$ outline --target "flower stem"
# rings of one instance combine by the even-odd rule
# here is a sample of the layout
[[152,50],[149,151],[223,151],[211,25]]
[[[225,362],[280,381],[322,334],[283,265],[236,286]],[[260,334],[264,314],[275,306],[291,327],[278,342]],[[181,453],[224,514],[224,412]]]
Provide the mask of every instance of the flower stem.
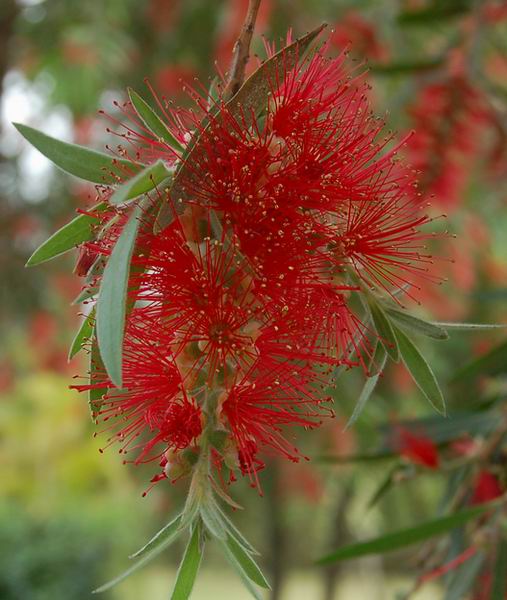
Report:
[[244,80],[245,70],[249,57],[250,45],[261,0],[250,0],[243,27],[234,47],[233,57],[229,74],[229,78],[224,91],[224,98],[227,100],[233,97],[237,92],[241,86]]

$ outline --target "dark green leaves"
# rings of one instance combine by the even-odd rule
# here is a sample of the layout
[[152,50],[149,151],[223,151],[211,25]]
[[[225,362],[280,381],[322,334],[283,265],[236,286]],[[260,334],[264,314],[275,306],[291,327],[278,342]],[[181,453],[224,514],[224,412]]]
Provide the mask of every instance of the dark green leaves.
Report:
[[136,175],[119,186],[112,195],[108,201],[113,205],[122,204],[130,199],[135,198],[152,190],[158,185],[168,178],[172,173],[164,164],[162,160],[158,160],[157,162],[145,168]]
[[101,184],[112,184],[124,179],[133,173],[137,173],[142,167],[128,160],[118,158],[83,147],[58,140],[28,126],[17,123],[13,123],[19,132],[39,151],[56,165],[66,172],[88,181]]
[[186,600],[190,597],[195,581],[202,557],[202,551],[204,543],[201,539],[201,526],[198,520],[194,525],[192,533],[183,558],[178,570],[175,585],[171,596],[171,600]]
[[155,112],[146,102],[142,97],[133,90],[129,88],[128,92],[130,100],[137,114],[144,124],[160,141],[165,143],[178,152],[182,152],[184,149],[175,137],[174,137],[165,124]]
[[410,373],[414,381],[431,404],[440,414],[445,415],[446,413],[445,401],[441,390],[433,372],[429,365],[412,341],[401,331],[395,327],[395,331],[401,356],[404,363],[407,369]]
[[496,503],[492,502],[460,511],[453,514],[423,523],[417,526],[382,536],[368,541],[346,546],[318,560],[318,564],[328,564],[333,562],[355,558],[366,555],[389,552],[417,543],[460,527],[493,507]]
[[[97,217],[86,214],[80,214],[56,232],[40,246],[35,251],[27,261],[26,266],[34,266],[50,260],[74,248],[78,245],[93,238],[93,226],[100,222]],[[90,209],[90,212],[103,210],[107,207],[105,203],[101,203]]]
[[97,317],[96,328],[101,357],[111,380],[118,387],[122,387],[122,352],[126,310],[126,298],[131,259],[136,240],[142,208],[138,205],[132,212],[111,254],[104,270],[97,303]]

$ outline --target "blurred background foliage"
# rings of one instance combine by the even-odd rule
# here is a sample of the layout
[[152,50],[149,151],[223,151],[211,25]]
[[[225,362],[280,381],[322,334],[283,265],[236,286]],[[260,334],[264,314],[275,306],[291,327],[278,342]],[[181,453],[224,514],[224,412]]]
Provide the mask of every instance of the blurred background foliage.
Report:
[[[79,360],[67,364],[67,348],[80,318],[78,308],[70,304],[81,288],[68,255],[33,271],[22,267],[36,246],[90,200],[91,190],[82,182],[66,177],[20,138],[9,122],[22,121],[58,137],[102,149],[110,141],[99,108],[115,115],[114,99],[124,100],[127,85],[144,92],[146,76],[161,94],[187,104],[184,84],[207,86],[216,69],[226,70],[248,1],[238,0],[0,0],[0,264],[2,276],[0,326],[0,463],[2,467],[2,495],[0,503],[0,599],[5,600],[83,600],[93,588],[123,568],[127,556],[166,520],[183,498],[184,487],[161,484],[142,499],[151,469],[123,467],[115,450],[99,454],[85,399],[68,390],[69,379],[86,368]],[[313,560],[345,543],[407,526],[449,508],[449,499],[461,494],[460,503],[494,497],[505,490],[505,381],[507,350],[500,332],[453,334],[448,342],[421,340],[421,347],[446,388],[450,418],[434,417],[402,367],[391,365],[355,427],[342,431],[361,387],[361,375],[353,372],[342,378],[335,393],[337,418],[320,431],[301,440],[311,463],[271,465],[262,479],[263,499],[241,481],[233,491],[247,509],[233,516],[260,549],[274,585],[272,599],[405,598],[412,587],[414,598],[481,598],[455,569],[418,590],[412,586],[421,571],[429,568],[417,550],[328,568],[312,567]],[[434,269],[449,282],[417,292],[425,313],[439,320],[506,321],[507,275],[507,3],[498,0],[263,0],[257,30],[272,41],[284,37],[289,26],[299,35],[325,20],[329,25],[333,53],[348,45],[352,60],[368,67],[373,107],[400,136],[416,129],[402,151],[420,175],[420,189],[435,216],[446,213],[446,225],[458,238],[441,243]],[[180,549],[176,550],[103,597],[110,598],[166,598]],[[247,598],[239,583],[219,558],[212,559],[196,587],[195,598]],[[484,590],[492,571],[486,558],[476,570]],[[470,444],[483,448],[494,435],[501,435],[490,454],[469,452]],[[461,535],[448,556],[457,557],[467,545]],[[262,56],[262,40],[258,36],[254,50]]]

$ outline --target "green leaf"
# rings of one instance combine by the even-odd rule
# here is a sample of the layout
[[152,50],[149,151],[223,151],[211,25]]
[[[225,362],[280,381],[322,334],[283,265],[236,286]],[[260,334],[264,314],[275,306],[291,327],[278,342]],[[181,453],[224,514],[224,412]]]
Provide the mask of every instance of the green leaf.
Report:
[[433,324],[446,330],[457,331],[469,331],[499,329],[507,327],[507,324],[502,323],[500,324],[492,324],[470,323],[446,322],[434,322]]
[[450,380],[453,383],[458,382],[464,382],[472,380],[480,376],[492,376],[505,373],[507,372],[507,340],[506,340],[478,358],[466,364],[455,373]]
[[[403,473],[407,471],[407,466],[399,462],[392,466],[375,490],[367,504],[367,508],[369,509],[379,502],[400,478],[396,476],[404,474]],[[410,465],[408,468],[412,468]]]
[[306,50],[327,25],[322,24],[284,48],[265,61],[243,84],[236,94],[227,102],[227,108],[235,119],[245,119],[245,126],[251,125],[256,114],[265,107],[274,85],[279,86],[283,83],[285,75],[302,59]]
[[390,358],[395,362],[399,362],[399,351],[397,341],[391,324],[384,311],[376,301],[370,296],[368,299],[368,307],[370,311],[375,328],[382,344]]
[[217,509],[227,527],[229,535],[235,539],[237,543],[241,545],[249,554],[258,555],[260,554],[248,541],[234,524],[220,508],[217,504]]
[[344,547],[318,560],[317,564],[323,565],[338,561],[351,559],[366,555],[383,553],[396,550],[448,532],[464,525],[469,521],[498,505],[499,501],[494,501],[460,511],[447,516],[428,521],[416,526],[381,536],[377,538]]
[[[100,354],[96,337],[94,337],[92,341],[92,346],[90,354],[89,373],[89,384],[92,385],[97,383],[97,379],[104,379],[105,375],[105,369]],[[103,403],[103,396],[109,389],[105,386],[90,389],[88,393],[88,400],[91,413],[93,419],[95,414],[99,411]]]
[[[244,585],[251,594],[255,600],[264,600],[263,596],[260,592],[254,585],[251,580],[246,577],[241,570],[241,569],[234,564],[234,567],[242,580]],[[230,562],[233,559],[229,559]]]
[[93,308],[89,314],[85,317],[80,327],[75,336],[70,348],[68,355],[68,362],[85,346],[86,341],[90,339],[93,333],[95,314],[95,308]]
[[446,410],[445,401],[441,390],[433,372],[425,359],[414,344],[404,333],[397,328],[394,329],[397,337],[400,351],[403,361],[407,369],[410,373],[414,381],[436,411],[443,415],[446,415]]
[[247,578],[257,585],[266,589],[271,589],[269,584],[257,564],[241,545],[237,543],[233,537],[229,536],[223,545],[226,555],[232,564]]
[[149,552],[144,553],[142,557],[127,570],[115,578],[96,589],[91,593],[101,593],[110,589],[140,569],[157,556],[170,545],[173,540],[172,539],[168,539],[156,546]]
[[178,515],[159,531],[140,549],[131,555],[130,556],[131,559],[140,557],[150,552],[161,544],[164,544],[164,548],[166,548],[183,532],[180,528],[181,515]]
[[81,303],[88,299],[92,298],[97,295],[98,291],[99,290],[95,287],[88,287],[88,286],[84,288],[72,302],[71,305],[76,305]]
[[227,536],[226,526],[217,510],[209,502],[201,504],[199,510],[202,521],[212,536],[213,536],[221,540],[225,540]]
[[[239,90],[226,104],[226,110],[232,117],[241,121],[243,127],[250,126],[254,117],[262,108],[266,106],[274,85],[282,85],[285,73],[297,64],[310,44],[318,36],[326,25],[321,25],[284,48],[267,60],[247,79]],[[201,151],[200,139],[201,134],[198,130],[188,143],[182,158],[181,166],[176,172],[171,190],[171,197],[178,211],[183,205],[183,201],[188,197],[189,191],[185,188],[189,183],[197,183],[198,174],[194,172],[194,161]],[[155,227],[157,232],[162,230],[172,222],[174,212],[169,203],[163,203],[155,223]],[[201,130],[207,131],[209,127],[209,122],[203,121]],[[220,119],[220,112],[213,118]]]
[[[86,214],[80,214],[56,232],[35,250],[26,263],[26,267],[38,265],[50,260],[74,248],[80,244],[93,238],[93,226],[99,223],[99,218]],[[104,203],[99,203],[90,209],[90,212],[101,211],[105,209],[107,205]]]
[[149,104],[139,95],[133,89],[129,88],[128,93],[131,102],[137,114],[146,127],[162,142],[164,142],[178,152],[182,152],[185,149],[169,130],[165,123],[161,119]]
[[356,421],[364,409],[368,400],[375,388],[385,366],[387,359],[387,354],[384,347],[380,341],[378,341],[374,357],[372,362],[377,366],[378,370],[373,376],[367,377],[359,397],[354,408],[354,410],[345,427],[346,430],[351,427]]
[[161,159],[153,164],[146,167],[136,175],[119,186],[112,195],[109,200],[110,204],[117,205],[124,203],[130,199],[135,198],[152,190],[169,177],[173,173],[165,165]]
[[142,211],[141,206],[136,206],[131,215],[112,251],[104,271],[97,301],[97,309],[96,330],[101,357],[112,382],[118,387],[122,387],[122,355],[126,310],[126,302],[130,265],[139,226],[139,221]]
[[496,549],[496,557],[494,569],[494,575],[490,598],[490,600],[505,600],[507,593],[507,539],[500,539]]
[[207,106],[208,110],[214,110],[214,108],[219,99],[219,87],[220,83],[219,79],[216,75],[211,81],[208,91]]
[[194,527],[182,561],[178,569],[175,585],[171,596],[171,600],[186,600],[190,597],[195,581],[202,557],[202,550],[203,542],[201,542],[201,527],[198,520]]
[[407,331],[423,335],[438,340],[446,340],[449,336],[445,329],[438,324],[429,322],[411,315],[403,311],[390,307],[385,307],[385,310],[390,319],[394,321],[397,325]]
[[112,184],[124,179],[128,175],[139,172],[142,166],[131,161],[115,157],[80,146],[61,141],[51,137],[31,127],[17,123],[13,123],[22,136],[52,162],[66,172],[82,179],[99,184]]

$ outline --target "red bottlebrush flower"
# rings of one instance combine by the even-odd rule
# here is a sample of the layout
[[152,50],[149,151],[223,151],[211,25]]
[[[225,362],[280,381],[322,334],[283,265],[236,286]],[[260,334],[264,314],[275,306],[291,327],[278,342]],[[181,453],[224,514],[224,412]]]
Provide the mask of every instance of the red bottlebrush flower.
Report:
[[[175,206],[172,223],[156,235],[151,226],[140,227],[129,285],[129,302],[134,308],[128,315],[124,346],[123,390],[108,391],[98,419],[116,418],[110,442],[120,438],[123,451],[138,449],[137,463],[199,445],[203,431],[219,430],[227,437],[226,450],[212,449],[215,466],[232,463],[257,486],[257,472],[263,467],[262,452],[278,453],[296,462],[301,457],[291,438],[290,427],[314,428],[331,412],[321,397],[338,365],[366,367],[373,348],[374,334],[354,311],[348,296],[363,289],[354,282],[360,279],[393,295],[415,276],[426,272],[429,259],[422,247],[427,236],[419,228],[430,221],[409,192],[413,174],[394,161],[398,146],[387,150],[390,139],[379,141],[382,124],[370,115],[363,76],[346,71],[344,54],[330,61],[323,56],[327,46],[295,68],[285,68],[283,80],[270,80],[271,93],[261,114],[239,113],[220,98],[209,111],[202,99],[195,113],[175,110],[156,98],[163,120],[182,146],[198,138],[198,150],[187,154],[176,193],[158,188],[157,199]],[[119,134],[127,149],[120,153],[150,162],[160,159],[177,168],[182,154],[148,131],[127,103],[122,108],[134,125],[124,125]],[[101,239],[87,247],[107,255],[126,221],[122,210],[119,219],[107,229]],[[434,467],[425,449],[408,442],[420,462]],[[93,385],[111,387],[102,378]]]
[[438,451],[436,446],[432,439],[420,433],[414,433],[401,426],[397,428],[398,438],[396,444],[398,453],[412,462],[426,467],[432,469],[437,469],[439,465],[439,460]]
[[494,474],[486,470],[482,470],[478,475],[476,480],[472,498],[472,504],[479,504],[491,501],[502,495],[503,492],[498,479]]

